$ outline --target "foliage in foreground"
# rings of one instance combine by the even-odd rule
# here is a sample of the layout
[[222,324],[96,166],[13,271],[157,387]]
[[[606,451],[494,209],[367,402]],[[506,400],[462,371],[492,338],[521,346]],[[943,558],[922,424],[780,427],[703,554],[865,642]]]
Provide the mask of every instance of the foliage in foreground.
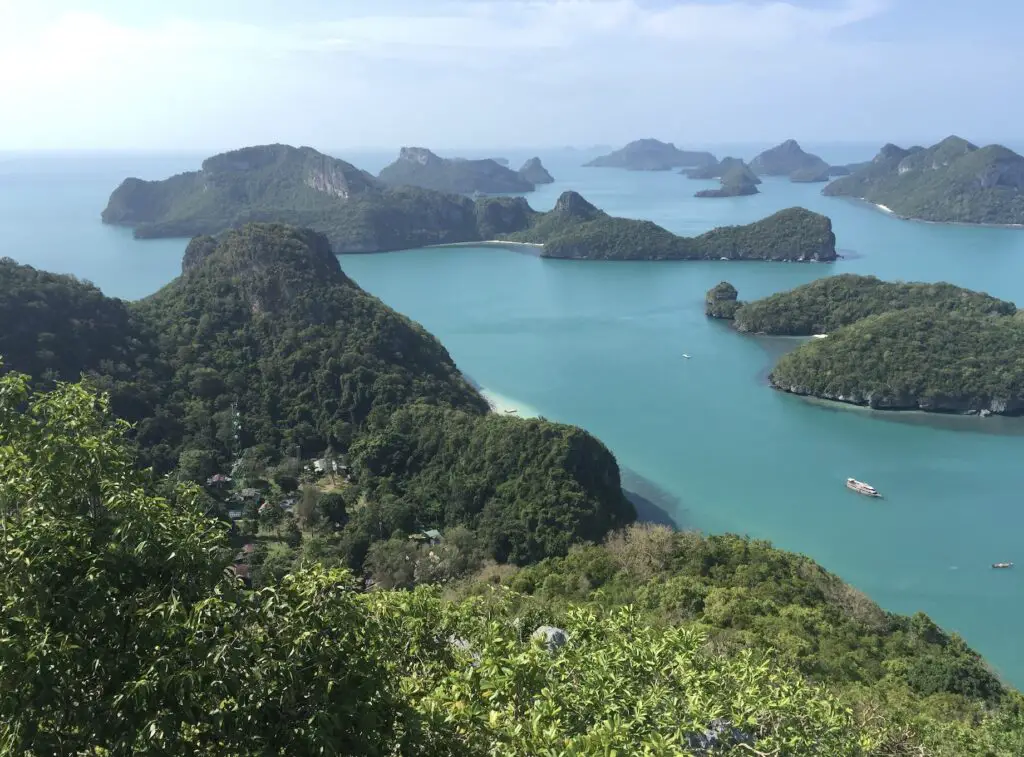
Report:
[[254,593],[226,574],[223,532],[198,509],[194,491],[174,487],[157,497],[133,468],[121,425],[110,421],[106,402],[81,385],[62,385],[50,394],[30,395],[26,377],[10,373],[0,379],[0,511],[5,537],[0,546],[0,754],[92,754],[311,754],[444,755],[701,754],[713,736],[720,754],[827,755],[916,755],[923,740],[945,739],[929,753],[1008,756],[1021,744],[1009,707],[981,715],[968,737],[954,716],[929,733],[914,721],[888,718],[882,701],[874,711],[850,705],[764,653],[716,649],[700,626],[667,627],[627,608],[567,607],[557,615],[569,638],[561,648],[533,640],[533,629],[554,617],[551,608],[524,606],[525,597],[505,592],[453,602],[444,601],[433,591],[359,593],[346,573],[310,567]]

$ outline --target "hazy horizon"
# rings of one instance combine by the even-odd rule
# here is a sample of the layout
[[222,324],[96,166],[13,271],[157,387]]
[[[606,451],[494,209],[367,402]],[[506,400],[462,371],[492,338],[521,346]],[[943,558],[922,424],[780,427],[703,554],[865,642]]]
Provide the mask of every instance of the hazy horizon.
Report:
[[276,141],[366,152],[416,144],[440,150],[615,145],[650,136],[688,147],[728,144],[773,144],[788,138],[815,144],[928,144],[955,133],[977,143],[1018,141],[1010,126],[1024,117],[1024,103],[1009,95],[1024,88],[1017,38],[1024,18],[1024,5],[1006,0],[976,0],[969,11],[949,0],[753,0],[438,0],[429,4],[410,0],[294,0],[286,5],[272,0],[186,0],[160,7],[119,0],[94,0],[86,13],[73,0],[0,1],[0,96],[6,115],[0,122],[0,151],[87,150],[205,152]]

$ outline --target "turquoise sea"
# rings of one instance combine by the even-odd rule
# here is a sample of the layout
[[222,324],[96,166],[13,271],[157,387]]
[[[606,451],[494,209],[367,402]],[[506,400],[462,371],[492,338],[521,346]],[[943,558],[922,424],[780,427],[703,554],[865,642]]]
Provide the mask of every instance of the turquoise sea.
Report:
[[[443,249],[342,257],[342,266],[363,286],[440,337],[462,370],[485,388],[550,418],[581,425],[599,436],[641,481],[630,483],[658,501],[682,527],[746,533],[811,556],[891,610],[909,613],[923,609],[945,628],[961,633],[1008,680],[1024,688],[1024,652],[1018,629],[1024,622],[1023,570],[992,571],[991,562],[1024,558],[1024,420],[895,415],[824,406],[772,391],[764,381],[774,357],[795,344],[793,340],[748,338],[702,316],[703,292],[727,278],[746,300],[847,270],[892,279],[948,281],[1024,303],[1024,230],[946,226],[900,221],[864,204],[820,196],[820,187],[768,179],[754,197],[697,200],[692,193],[715,182],[696,182],[673,173],[636,173],[580,167],[589,153],[551,150],[539,154],[558,181],[528,197],[534,208],[548,209],[561,191],[572,188],[612,214],[651,219],[678,233],[695,234],[719,225],[753,221],[781,208],[800,205],[831,216],[844,259],[833,264],[567,262],[490,248]],[[135,241],[129,231],[102,226],[98,217],[112,188],[127,174],[155,179],[197,167],[203,155],[0,155],[0,255],[91,280],[111,295],[134,298],[149,294],[177,275],[185,240]],[[878,146],[804,145],[834,163],[868,159]],[[326,150],[374,172],[398,151],[371,154]],[[847,475],[871,482],[887,496],[879,502],[856,496],[842,486]],[[761,146],[735,146],[714,152],[751,158]],[[498,151],[516,166],[529,156],[519,151]]]

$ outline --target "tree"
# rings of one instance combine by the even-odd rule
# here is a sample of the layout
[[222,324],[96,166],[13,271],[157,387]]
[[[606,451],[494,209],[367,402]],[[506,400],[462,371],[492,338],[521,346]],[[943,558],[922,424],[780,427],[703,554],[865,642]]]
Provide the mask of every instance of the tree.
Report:
[[193,488],[179,488],[173,501],[148,493],[146,479],[134,471],[123,423],[110,420],[109,401],[83,385],[61,385],[51,394],[30,394],[27,377],[12,373],[0,378],[0,526],[7,537],[0,542],[0,754],[212,755],[381,753],[396,741],[395,727],[405,711],[384,666],[394,631],[372,622],[346,574],[316,569],[259,593],[246,593],[224,570],[232,552],[226,549],[223,525],[203,515]]
[[210,450],[189,449],[182,452],[178,460],[178,479],[184,482],[205,483],[207,479],[215,473],[217,469],[216,459]]

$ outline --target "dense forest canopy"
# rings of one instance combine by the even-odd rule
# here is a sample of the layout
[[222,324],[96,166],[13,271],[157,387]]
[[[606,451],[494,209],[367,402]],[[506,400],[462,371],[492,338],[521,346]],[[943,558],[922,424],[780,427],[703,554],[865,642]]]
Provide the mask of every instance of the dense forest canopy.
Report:
[[1016,415],[1024,412],[1024,325],[1019,318],[944,310],[933,307],[914,307],[873,315],[831,332],[827,338],[808,343],[781,358],[769,376],[773,385],[787,391],[887,409],[917,409],[941,412],[986,412]]
[[871,162],[828,184],[823,191],[826,195],[855,197],[885,206],[901,217],[940,222],[996,224],[1024,224],[1024,157],[1001,145],[977,146],[959,137],[951,136],[928,148],[914,147],[907,150],[888,143]]
[[[337,494],[326,524],[339,561],[360,571],[372,543],[420,530],[458,526],[468,529],[476,551],[493,559],[523,562],[565,552],[574,541],[597,539],[637,517],[620,490],[617,461],[600,443],[581,430],[553,423],[488,416],[489,405],[459,372],[445,349],[424,329],[367,294],[344,274],[324,234],[277,224],[252,224],[217,237],[196,237],[185,250],[182,275],[152,296],[133,304],[107,298],[88,284],[4,262],[0,305],[16,327],[1,337],[9,367],[39,372],[37,386],[52,386],[53,379],[74,380],[84,372],[99,386],[110,390],[114,409],[131,422],[141,458],[160,472],[174,471],[199,482],[216,473],[232,473],[242,481],[296,480],[302,461],[330,454],[349,463],[345,492]],[[66,358],[61,365],[39,362],[41,342]]]
[[557,258],[614,260],[704,260],[733,259],[823,261],[836,259],[835,238],[829,218],[801,208],[783,210],[752,224],[717,228],[696,237],[680,237],[650,221],[612,217],[597,208],[576,192],[568,191],[562,194],[551,211],[531,216],[528,230],[502,235],[509,240],[544,244],[543,256]]
[[983,293],[945,283],[889,282],[874,277],[855,274],[842,274],[816,280],[796,288],[744,304],[734,314],[736,327],[739,331],[776,335],[803,336],[830,332],[839,327],[851,324],[867,316],[895,310],[925,306],[951,311],[976,314],[1011,315],[1016,311],[1015,305]]
[[80,385],[61,385],[51,394],[31,394],[25,376],[0,375],[0,522],[7,537],[0,549],[0,740],[7,754],[211,755],[292,754],[742,754],[1012,757],[1024,748],[1020,695],[1003,689],[970,650],[923,617],[890,617],[806,560],[746,540],[634,529],[558,560],[481,577],[445,598],[435,589],[365,591],[343,570],[327,568],[314,555],[279,582],[252,592],[227,569],[230,553],[223,529],[205,516],[198,490],[173,484],[154,492],[152,479],[135,471],[122,426],[112,421],[104,399]]
[[772,385],[785,391],[885,409],[918,409],[938,412],[1019,414],[1024,411],[1024,362],[1020,357],[1024,342],[1024,326],[1013,303],[947,283],[887,282],[872,276],[845,274],[825,278],[752,302],[739,302],[735,288],[724,281],[706,294],[705,313],[710,317],[732,319],[738,331],[770,335],[823,337],[802,345],[781,358],[769,376]]

